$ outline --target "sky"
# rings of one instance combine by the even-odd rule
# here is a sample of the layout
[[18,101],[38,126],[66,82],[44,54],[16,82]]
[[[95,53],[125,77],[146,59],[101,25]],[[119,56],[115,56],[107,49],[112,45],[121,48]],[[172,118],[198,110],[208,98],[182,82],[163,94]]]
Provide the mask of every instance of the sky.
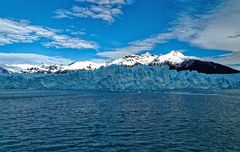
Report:
[[97,62],[109,61],[129,54],[133,54],[149,52],[155,54],[165,54],[172,50],[177,50],[182,51],[185,55],[194,56],[224,64],[235,68],[240,69],[240,1],[236,0],[160,0],[64,0],[0,0],[0,64],[39,64],[43,63],[52,64],[67,64],[76,61],[91,60]]

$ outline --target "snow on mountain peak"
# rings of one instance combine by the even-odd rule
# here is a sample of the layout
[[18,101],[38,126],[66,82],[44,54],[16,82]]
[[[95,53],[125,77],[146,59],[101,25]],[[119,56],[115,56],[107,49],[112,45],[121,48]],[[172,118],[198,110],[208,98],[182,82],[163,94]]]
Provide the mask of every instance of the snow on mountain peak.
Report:
[[154,56],[154,55],[148,52],[144,53],[146,54],[142,54],[142,56],[149,57],[150,56]]
[[55,73],[62,69],[62,66],[64,65],[53,64],[55,65],[50,65],[42,63],[43,64],[38,65],[40,66],[35,66],[25,69],[21,70],[22,73]]
[[114,65],[119,65],[132,66],[140,64],[143,65],[147,65],[151,63],[157,56],[153,55],[148,52],[147,53],[140,55],[142,54],[134,54],[126,56],[123,57],[115,60],[109,63],[111,64],[108,65],[116,64]]
[[90,61],[80,61],[78,62],[74,62],[68,65],[56,65],[58,64],[52,65],[42,64],[38,66],[33,67],[25,69],[22,70],[23,73],[62,73],[71,71],[84,70],[94,70],[100,68],[101,66],[105,66],[105,64],[103,63],[97,63]]
[[29,68],[35,67],[38,65],[24,64],[6,64],[5,66],[4,64],[4,68],[13,73],[21,73],[22,70],[25,70]]
[[80,62],[75,62],[63,67],[63,70],[94,70],[100,68],[101,66],[105,66],[105,64],[103,63],[97,63],[90,61],[78,61]]
[[183,58],[185,57],[182,52],[174,50],[165,55],[167,56],[171,56]]
[[189,58],[188,56],[184,56],[183,53],[182,53],[178,51],[171,51],[170,53],[163,55],[158,56],[153,62],[152,64],[156,64],[154,65],[158,64],[160,65],[166,63],[176,64],[180,64]]

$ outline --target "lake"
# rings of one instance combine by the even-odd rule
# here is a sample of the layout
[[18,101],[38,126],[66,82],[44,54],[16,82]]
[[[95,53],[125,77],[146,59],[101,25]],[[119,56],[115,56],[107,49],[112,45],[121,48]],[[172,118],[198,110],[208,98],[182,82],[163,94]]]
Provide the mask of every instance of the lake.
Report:
[[174,91],[164,91],[151,93],[147,92],[132,93],[126,92],[90,91],[73,91],[67,90],[63,91],[53,90],[44,91],[18,90],[0,90],[0,151],[6,152],[17,151],[50,151],[63,152],[68,151],[85,152],[92,151],[96,152],[100,151],[107,152],[124,151],[128,152],[132,151],[136,152],[147,151],[162,151],[166,152],[175,151],[210,151],[215,152],[236,151],[240,152],[240,90],[204,91],[195,90],[191,91],[184,90]]

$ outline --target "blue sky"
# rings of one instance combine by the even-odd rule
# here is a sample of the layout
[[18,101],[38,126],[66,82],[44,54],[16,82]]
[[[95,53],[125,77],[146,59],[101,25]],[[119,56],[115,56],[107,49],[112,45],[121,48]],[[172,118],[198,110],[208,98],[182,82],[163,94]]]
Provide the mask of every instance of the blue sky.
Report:
[[128,54],[150,52],[156,54],[163,54],[173,50],[179,50],[184,51],[184,54],[203,58],[239,68],[240,60],[240,1],[226,0],[191,0],[166,0],[162,1],[156,0],[58,0],[0,0],[0,64],[38,64],[43,62],[52,63],[68,63],[73,61],[86,60],[102,61],[117,58]]

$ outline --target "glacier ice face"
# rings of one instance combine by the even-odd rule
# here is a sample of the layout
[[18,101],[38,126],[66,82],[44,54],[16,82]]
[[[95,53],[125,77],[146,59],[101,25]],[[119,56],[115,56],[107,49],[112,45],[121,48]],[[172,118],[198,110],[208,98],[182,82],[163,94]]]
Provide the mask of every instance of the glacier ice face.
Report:
[[91,71],[78,71],[73,73],[61,74],[0,74],[0,89],[93,89],[116,90],[123,90],[140,91],[147,90],[154,91],[152,90],[173,89],[240,89],[240,74],[230,74],[226,75],[212,74],[211,75],[199,73],[195,71],[184,71],[178,72],[174,70],[169,70],[169,66],[140,66],[128,67],[124,66],[112,65],[113,66],[104,67]]

